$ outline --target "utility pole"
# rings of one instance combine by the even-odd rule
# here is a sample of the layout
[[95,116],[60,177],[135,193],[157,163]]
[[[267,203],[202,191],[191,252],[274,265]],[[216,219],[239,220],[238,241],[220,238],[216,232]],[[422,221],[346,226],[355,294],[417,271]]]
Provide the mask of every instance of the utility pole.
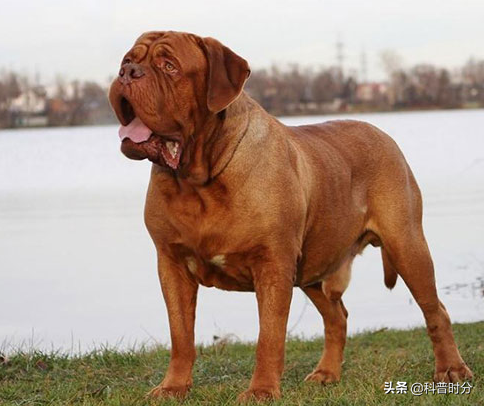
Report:
[[367,61],[367,55],[365,49],[363,48],[360,56],[361,78],[362,82],[366,83],[368,79],[367,74],[368,74],[367,69],[368,66]]
[[336,53],[337,65],[340,71],[341,77],[344,77],[343,73],[344,53],[344,45],[340,37],[340,35],[338,35],[336,43]]

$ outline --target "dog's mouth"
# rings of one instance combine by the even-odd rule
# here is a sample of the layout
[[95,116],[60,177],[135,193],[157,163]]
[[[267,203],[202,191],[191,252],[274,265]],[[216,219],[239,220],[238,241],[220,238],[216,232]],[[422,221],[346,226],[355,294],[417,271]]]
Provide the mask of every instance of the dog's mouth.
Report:
[[[175,170],[178,169],[183,149],[180,141],[172,139],[168,137],[154,133],[136,114],[131,104],[125,97],[121,97],[120,106],[121,119],[122,124],[119,130],[119,136],[122,143],[122,151],[129,157],[135,159],[141,159],[148,158],[151,162],[160,163],[160,155],[167,166]],[[137,150],[140,149],[146,154],[139,153],[142,151],[127,151],[132,148]]]

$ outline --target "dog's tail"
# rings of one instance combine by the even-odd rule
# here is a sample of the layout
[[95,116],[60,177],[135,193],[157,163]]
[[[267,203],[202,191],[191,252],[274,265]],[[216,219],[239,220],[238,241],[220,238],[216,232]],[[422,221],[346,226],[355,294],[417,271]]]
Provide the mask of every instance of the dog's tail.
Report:
[[395,269],[391,263],[387,253],[383,246],[381,249],[382,261],[383,261],[384,277],[384,282],[387,288],[392,289],[393,289],[396,283],[398,275]]

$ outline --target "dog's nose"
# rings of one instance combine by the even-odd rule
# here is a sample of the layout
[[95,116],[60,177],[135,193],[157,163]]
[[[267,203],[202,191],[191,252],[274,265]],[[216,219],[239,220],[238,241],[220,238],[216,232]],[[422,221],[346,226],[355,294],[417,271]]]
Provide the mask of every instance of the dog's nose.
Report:
[[144,72],[142,68],[139,64],[133,63],[127,63],[122,66],[119,72],[119,74],[118,78],[120,82],[124,84],[128,84],[135,80],[136,80],[144,76]]

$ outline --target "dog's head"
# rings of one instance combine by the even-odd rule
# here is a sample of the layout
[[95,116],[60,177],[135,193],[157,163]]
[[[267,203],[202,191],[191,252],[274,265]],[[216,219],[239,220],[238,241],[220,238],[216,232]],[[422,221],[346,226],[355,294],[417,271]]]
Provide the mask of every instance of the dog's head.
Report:
[[167,31],[169,32],[149,32],[142,35],[122,59],[119,75],[112,83],[109,94],[110,102],[122,126],[119,133],[122,141],[121,151],[128,157],[134,159],[148,159],[153,162],[176,170],[185,163],[183,152],[197,136],[197,132],[204,126],[206,122],[225,109],[238,97],[250,72],[247,62],[216,40],[211,38],[202,38],[192,34]]

